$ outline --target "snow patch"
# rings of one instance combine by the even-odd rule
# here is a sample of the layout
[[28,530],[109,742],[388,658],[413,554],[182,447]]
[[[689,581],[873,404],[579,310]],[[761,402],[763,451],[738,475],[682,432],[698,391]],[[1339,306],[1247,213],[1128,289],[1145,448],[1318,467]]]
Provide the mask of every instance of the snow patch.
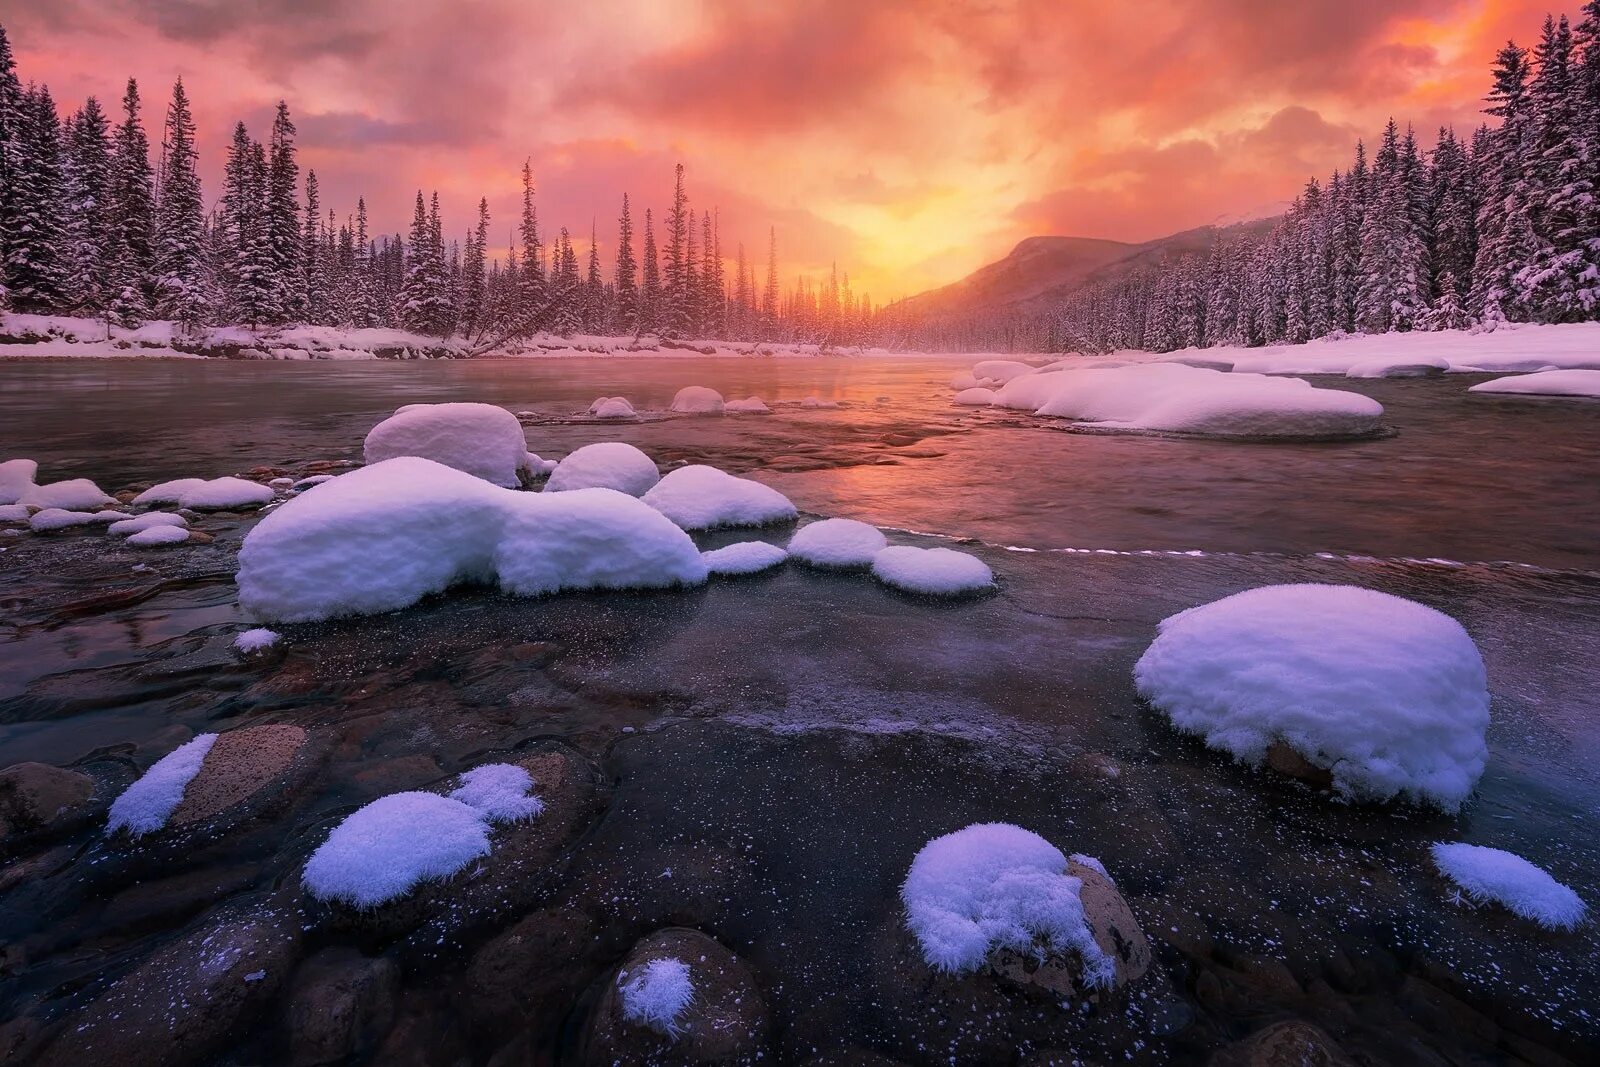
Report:
[[303,881],[313,896],[319,900],[340,902],[359,908],[371,908],[402,897],[422,882],[448,878],[491,851],[487,823],[481,812],[463,801],[418,790],[381,797],[350,814],[335,828],[306,864]]
[[881,581],[907,592],[936,596],[953,596],[994,588],[993,572],[984,562],[973,555],[945,548],[921,548],[909,546],[894,546],[882,549],[872,559],[872,574]]
[[510,411],[485,403],[443,403],[405,405],[372,429],[365,438],[364,455],[368,465],[396,457],[411,456],[425,458],[465,472],[504,488],[519,485],[519,472],[526,467],[527,445],[521,424]]
[[156,525],[134,533],[127,537],[126,544],[135,547],[155,547],[172,545],[188,542],[189,534],[185,528],[169,525]]
[[623,1018],[629,1021],[649,1027],[667,1036],[676,1036],[680,1031],[679,1019],[695,998],[689,963],[671,957],[652,960],[639,967],[631,974],[619,973],[618,982]]
[[959,406],[990,406],[994,404],[996,399],[996,392],[990,388],[976,387],[962,390],[955,395],[952,402]]
[[242,654],[250,654],[270,648],[276,645],[280,639],[281,635],[272,629],[258,627],[246,630],[237,635],[233,643],[234,650]]
[[50,508],[77,511],[100,508],[117,502],[97,486],[91,479],[79,478],[41,485],[25,487],[16,501],[32,508],[45,509]]
[[197,510],[228,510],[258,507],[272,502],[276,497],[275,492],[268,486],[246,479],[235,477],[220,477],[199,482],[184,489],[178,497],[178,504],[182,507]]
[[198,735],[159,760],[125,790],[110,807],[107,835],[123,830],[136,837],[161,829],[182,801],[187,785],[198,773],[219,734],[208,733]]
[[740,400],[727,401],[724,406],[724,412],[750,414],[770,414],[772,409],[758,396],[753,395]]
[[491,823],[512,822],[534,818],[544,811],[544,803],[538,796],[530,795],[534,784],[530,772],[517,764],[497,763],[478,766],[464,773],[459,786],[447,795],[473,808]]
[[780,492],[754,480],[736,477],[711,466],[696,464],[672,470],[643,496],[643,501],[686,530],[702,530],[722,527],[757,526],[793,521],[798,513],[791,501]]
[[670,407],[672,412],[695,414],[716,414],[724,411],[725,403],[721,394],[715,390],[700,386],[689,386],[681,389],[676,393]]
[[600,397],[593,402],[588,410],[588,414],[601,419],[635,418],[637,414],[632,404],[624,397]]
[[816,567],[853,567],[870,565],[877,554],[887,547],[887,539],[876,527],[852,519],[832,518],[811,523],[797,531],[788,544],[789,554]]
[[765,571],[782,563],[788,558],[788,553],[783,548],[761,541],[746,541],[701,553],[710,574],[728,576],[741,576]]
[[31,529],[36,532],[47,532],[74,527],[98,524],[114,523],[127,517],[123,512],[107,510],[94,512],[72,511],[56,507],[50,507],[33,513],[28,521]]
[[1433,860],[1439,871],[1457,885],[1468,900],[1476,904],[1499,903],[1520,917],[1531,920],[1548,929],[1565,931],[1574,929],[1584,921],[1588,906],[1571,888],[1553,878],[1549,873],[1514,853],[1498,849],[1464,843],[1440,843],[1431,846]]
[[188,520],[177,514],[159,511],[151,511],[131,518],[125,517],[112,523],[108,528],[108,535],[123,537],[160,526],[188,528]]
[[1578,369],[1538,371],[1523,375],[1498,378],[1471,386],[1468,391],[1475,393],[1488,393],[1600,398],[1600,370]]
[[557,464],[544,487],[544,492],[558,492],[597,487],[612,489],[635,497],[642,496],[662,478],[656,465],[643,451],[632,445],[620,442],[603,442],[580,447]]
[[19,503],[24,495],[35,487],[38,465],[35,460],[19,458],[0,462],[0,505],[10,505]]
[[207,480],[200,478],[181,478],[158,483],[136,496],[131,503],[137,506],[143,506],[159,504],[177,504],[186,492],[204,485]]

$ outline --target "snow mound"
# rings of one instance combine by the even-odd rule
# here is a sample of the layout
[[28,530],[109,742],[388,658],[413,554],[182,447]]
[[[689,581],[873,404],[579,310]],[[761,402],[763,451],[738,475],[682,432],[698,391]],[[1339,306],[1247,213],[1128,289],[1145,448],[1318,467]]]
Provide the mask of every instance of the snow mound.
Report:
[[636,411],[630,402],[624,397],[600,397],[593,402],[588,410],[589,414],[597,418],[606,419],[616,419],[636,417]]
[[662,958],[649,961],[630,974],[623,972],[618,977],[622,1014],[625,1020],[649,1027],[666,1036],[676,1036],[680,1031],[678,1020],[694,999],[694,990],[689,964],[676,958]]
[[0,522],[27,522],[31,513],[25,505],[15,503],[0,504]]
[[182,515],[159,511],[151,511],[135,517],[125,517],[112,523],[108,528],[108,534],[115,536],[128,536],[154,527],[163,526],[187,528],[189,523]]
[[233,643],[233,648],[240,653],[249,654],[269,648],[277,644],[282,635],[268,628],[252,628],[237,635]]
[[535,453],[529,452],[526,455],[526,468],[534,477],[547,476],[554,471],[559,464],[553,460],[545,460]]
[[1209,746],[1259,765],[1274,742],[1282,741],[1310,763],[1331,772],[1333,786],[1339,793],[1360,800],[1387,800],[1400,795],[1450,811],[1460,808],[1485,768],[1489,700],[1483,663],[1474,642],[1455,619],[1413,601],[1357,587],[1304,584],[1260,587],[1168,617],[1133,672],[1140,693],[1185,732],[1201,735]]
[[530,595],[589,588],[659,588],[705,581],[705,566],[691,539],[660,513],[632,497],[605,488],[558,493],[527,493],[498,488],[483,480],[426,459],[402,457],[352,471],[313,492],[292,498],[250,530],[239,552],[240,604],[263,621],[297,622],[397,610],[458,583],[498,582],[507,593]]
[[993,588],[994,582],[992,571],[984,562],[973,555],[945,548],[922,548],[907,546],[894,546],[882,549],[872,558],[872,571],[874,576],[887,584],[908,592],[937,596],[951,596],[971,593]]
[[371,908],[403,896],[424,881],[446,879],[490,852],[488,826],[481,812],[463,801],[427,792],[405,792],[378,798],[346,817],[307,861],[303,882],[318,900],[341,902],[359,908]]
[[1584,369],[1554,369],[1494,379],[1470,387],[1468,392],[1600,398],[1600,370]]
[[180,506],[196,510],[227,510],[258,507],[273,501],[277,495],[270,487],[250,480],[234,477],[223,477],[202,481],[185,489],[177,499]]
[[157,525],[134,533],[127,537],[126,544],[135,547],[155,547],[172,545],[188,542],[189,534],[185,528],[169,525]]
[[835,401],[819,398],[815,396],[806,396],[801,402],[801,407],[807,409],[836,409],[840,407],[839,403]]
[[989,406],[995,404],[996,394],[994,390],[982,387],[975,387],[962,390],[955,395],[952,402],[959,406]]
[[204,760],[219,735],[215,733],[199,734],[159,760],[125,790],[110,807],[107,835],[123,830],[136,837],[161,829],[182,801],[187,785],[198,773]]
[[758,526],[791,521],[797,517],[797,510],[787,497],[762,483],[732,475],[707,465],[690,465],[673,470],[643,496],[643,501],[686,530],[703,530],[721,527]]
[[1067,418],[1108,429],[1153,430],[1215,436],[1314,438],[1357,436],[1377,431],[1383,408],[1376,400],[1355,393],[1315,388],[1302,379],[1210,370],[1171,363],[1060,372],[1047,376],[1056,386],[1035,414]]
[[1080,897],[1082,880],[1066,873],[1067,858],[1043,837],[1008,823],[976,824],[930,841],[917,855],[901,890],[908,926],[920,944],[925,960],[936,969],[959,973],[977,970],[997,948],[1037,957],[1050,953],[1073,953],[1082,961],[1085,984],[1109,987],[1114,979],[1114,961],[1101,950],[1090,931]]
[[969,372],[957,372],[949,381],[949,387],[959,392],[979,387],[979,383],[976,377]]
[[0,505],[18,504],[24,495],[34,488],[38,467],[37,461],[29,459],[12,459],[0,463]]
[[1035,412],[1050,399],[1060,386],[1065,374],[1090,372],[1098,369],[1077,367],[1069,371],[1062,368],[1056,368],[1014,378],[995,391],[992,403],[996,406],[1016,410]]
[[1432,857],[1438,870],[1456,884],[1469,900],[1475,904],[1498,903],[1519,916],[1552,930],[1572,930],[1582,923],[1588,907],[1574,891],[1541,868],[1513,853],[1499,849],[1462,843],[1440,843],[1431,846]]
[[702,553],[702,558],[711,575],[738,576],[747,575],[767,570],[780,564],[788,558],[788,552],[777,546],[762,541],[746,541]]
[[681,389],[676,393],[670,407],[672,412],[696,414],[711,414],[722,413],[726,404],[721,394],[715,390],[700,386],[689,386]]
[[753,395],[741,400],[726,401],[724,408],[726,412],[750,414],[770,414],[772,409],[758,396]]
[[1396,354],[1392,356],[1363,360],[1350,366],[1345,376],[1352,379],[1397,378],[1422,377],[1440,374],[1450,369],[1450,363],[1441,356]]
[[603,442],[580,447],[557,464],[544,487],[545,492],[558,492],[597,487],[609,488],[636,497],[643,495],[661,479],[655,462],[635,446],[620,442]]
[[980,382],[988,381],[1002,385],[1018,377],[1035,372],[1035,368],[1019,361],[1007,360],[985,360],[974,364],[971,375]]
[[72,511],[56,507],[51,507],[33,513],[28,521],[31,529],[36,532],[47,532],[74,527],[116,522],[127,517],[123,512],[108,510],[94,512]]
[[461,777],[461,784],[447,796],[473,808],[491,823],[511,822],[534,818],[544,811],[542,798],[530,794],[534,783],[530,773],[524,768],[515,764],[498,763],[482,765],[465,772]]
[[177,504],[186,492],[204,485],[207,480],[199,478],[180,478],[159,483],[137,495],[132,502],[136,507],[156,504]]
[[853,567],[870,565],[877,554],[887,547],[887,538],[875,527],[856,520],[833,518],[812,523],[798,530],[788,544],[789,554],[811,565],[826,567]]
[[99,508],[117,502],[90,480],[81,478],[25,488],[16,502],[35,508],[43,509],[50,508],[80,511]]
[[373,428],[365,438],[364,455],[368,465],[395,457],[412,456],[429,459],[504,487],[519,485],[519,472],[526,467],[527,446],[521,424],[511,412],[493,405],[477,403],[408,404]]

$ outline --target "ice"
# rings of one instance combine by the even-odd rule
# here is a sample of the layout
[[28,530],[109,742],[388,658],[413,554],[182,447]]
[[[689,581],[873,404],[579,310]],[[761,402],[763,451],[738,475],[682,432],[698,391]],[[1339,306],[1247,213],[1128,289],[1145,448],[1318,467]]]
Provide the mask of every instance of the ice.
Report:
[[107,835],[123,830],[136,837],[161,829],[181,802],[187,785],[197,774],[218,736],[215,732],[196,736],[159,760],[117,797],[110,808]]
[[623,1019],[649,1027],[666,1036],[675,1036],[680,1032],[679,1021],[683,1011],[693,1002],[694,992],[690,964],[671,957],[651,960],[636,969],[632,974],[622,973],[617,976]]
[[832,518],[811,523],[795,533],[787,546],[790,555],[812,565],[823,567],[848,567],[869,566],[877,554],[887,546],[887,539],[876,527],[852,519]]
[[603,442],[580,447],[557,464],[545,485],[544,491],[548,493],[598,487],[613,489],[635,497],[643,495],[661,479],[654,461],[637,447],[621,442]]
[[45,509],[50,508],[77,511],[96,509],[117,502],[89,479],[81,478],[27,487],[16,501],[32,508]]
[[1080,897],[1081,879],[1066,873],[1067,858],[1044,838],[1012,824],[976,824],[930,841],[917,855],[901,890],[907,922],[929,964],[939,970],[960,973],[978,970],[995,950],[1008,949],[1034,958],[1049,953],[1071,953],[1081,960],[1086,985],[1110,986],[1114,977],[1114,961],[1099,948],[1088,926]]
[[1454,812],[1466,800],[1485,767],[1489,699],[1483,662],[1472,640],[1456,620],[1422,604],[1359,587],[1306,584],[1260,587],[1173,615],[1161,622],[1158,635],[1133,672],[1140,694],[1169,716],[1176,727],[1245,762],[1260,765],[1274,741],[1282,741],[1313,765],[1329,770],[1335,790],[1357,800],[1385,800],[1401,796]]
[[163,526],[188,528],[188,520],[177,514],[159,511],[152,511],[133,517],[124,517],[108,526],[108,534],[115,536],[126,536],[144,531],[154,527]]
[[739,576],[762,572],[783,563],[789,556],[784,549],[766,542],[755,541],[737,543],[702,553],[702,558],[712,575]]
[[1582,369],[1556,369],[1498,378],[1471,386],[1468,392],[1485,393],[1600,398],[1600,370]]
[[671,406],[673,412],[696,414],[712,414],[721,413],[724,409],[724,400],[721,394],[715,390],[700,386],[688,386],[679,390],[674,397]]
[[838,402],[813,396],[807,396],[801,400],[801,407],[807,409],[836,409],[840,407]]
[[113,523],[126,518],[125,513],[109,510],[90,512],[73,511],[53,507],[41,510],[32,514],[29,520],[30,528],[36,532],[47,532],[79,526]]
[[450,798],[466,804],[476,810],[491,823],[513,822],[534,818],[544,811],[542,798],[530,794],[534,784],[530,772],[517,764],[497,763],[481,765],[461,775],[461,784],[449,794]]
[[953,399],[953,403],[959,406],[989,406],[994,404],[996,399],[996,392],[990,388],[977,387],[965,389],[957,393]]
[[593,402],[589,409],[589,414],[602,419],[619,419],[636,417],[636,411],[630,402],[624,397],[600,397]]
[[737,477],[707,465],[689,465],[671,471],[642,498],[646,503],[686,530],[702,530],[722,527],[757,526],[792,521],[797,517],[797,510],[787,497],[776,490],[754,480]]
[[457,403],[405,405],[372,429],[365,438],[364,455],[368,465],[395,457],[412,456],[429,459],[504,487],[518,486],[527,458],[527,445],[521,423],[510,411],[485,403]]
[[34,488],[38,465],[35,460],[18,458],[0,462],[0,505],[10,505],[18,503],[27,492]]
[[158,483],[136,496],[131,503],[137,506],[142,506],[158,504],[177,504],[185,493],[205,484],[206,479],[198,478],[181,478]]
[[345,818],[306,862],[304,883],[315,898],[363,908],[374,907],[402,897],[422,882],[446,879],[491,852],[487,821],[479,810],[459,800],[426,792],[405,792],[378,798]]
[[1440,843],[1431,846],[1432,857],[1439,871],[1456,884],[1468,900],[1476,904],[1499,903],[1520,917],[1531,920],[1548,929],[1562,931],[1575,929],[1585,920],[1587,905],[1572,889],[1556,880],[1546,871],[1513,853],[1499,849],[1462,843]]
[[293,482],[290,488],[291,492],[302,492],[333,479],[334,475],[324,474],[305,477]]
[[770,414],[772,409],[758,396],[751,395],[741,400],[727,401],[724,406],[724,412],[750,414]]
[[202,481],[185,489],[180,495],[177,502],[182,507],[197,510],[232,510],[258,507],[272,502],[277,496],[269,486],[245,479],[234,477],[221,477]]
[[237,635],[233,643],[235,651],[246,654],[262,651],[276,645],[282,636],[271,629],[258,627],[246,630]]
[[1427,377],[1449,370],[1450,364],[1444,357],[1435,355],[1411,355],[1402,353],[1353,363],[1346,372],[1345,377],[1355,379]]
[[173,545],[188,542],[189,534],[185,528],[168,525],[157,525],[137,532],[127,537],[125,544],[134,547],[155,547]]
[[973,555],[945,548],[922,548],[907,546],[893,546],[882,549],[872,558],[872,572],[876,578],[903,591],[936,596],[952,596],[992,589],[995,583],[992,572],[984,562]]

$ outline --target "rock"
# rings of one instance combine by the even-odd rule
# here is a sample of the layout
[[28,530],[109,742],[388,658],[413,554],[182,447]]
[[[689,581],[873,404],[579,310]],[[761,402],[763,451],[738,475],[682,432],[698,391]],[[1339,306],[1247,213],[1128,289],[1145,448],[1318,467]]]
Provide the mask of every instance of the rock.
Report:
[[184,790],[183,799],[166,824],[167,831],[180,831],[213,821],[223,825],[233,825],[286,796],[312,768],[307,731],[294,725],[275,724],[232,730],[219,735],[197,773]]
[[[704,933],[684,928],[669,928],[650,934],[636,944],[616,971],[607,975],[597,1003],[590,1016],[580,1062],[593,1064],[657,1062],[707,1064],[752,1061],[762,1054],[768,1025],[767,1008],[751,972],[741,959]],[[624,1018],[621,983],[654,960],[676,959],[688,964],[693,997],[675,1019],[676,1035],[667,1034],[644,1022]]]
[[0,771],[0,849],[32,835],[48,833],[71,825],[85,818],[91,812],[95,783],[88,775],[42,763],[26,762],[12,765]]
[[[1089,928],[1100,948],[1113,959],[1115,966],[1114,984],[1109,993],[1116,993],[1146,974],[1152,961],[1150,946],[1129,906],[1109,878],[1090,867],[1069,859],[1067,873],[1081,880],[1080,896]],[[1058,997],[1064,996],[1097,999],[1109,991],[1082,985],[1081,962],[1074,956],[1049,955],[1043,959],[1001,948],[990,959],[990,968],[1005,980],[1027,987],[1036,987]]]
[[118,1067],[173,1067],[200,1062],[243,1030],[276,995],[292,967],[300,942],[299,920],[294,914],[259,903],[228,908],[187,935],[160,949],[116,980],[96,999],[66,1018],[59,1032],[38,1061],[39,1067],[80,1067],[84,1064],[114,1064]]
[[1209,1061],[1210,1067],[1354,1067],[1354,1063],[1328,1035],[1316,1026],[1300,1020],[1286,1020],[1272,1025],[1218,1051]]
[[478,1032],[499,1032],[530,1025],[534,1031],[552,1034],[558,1031],[571,1006],[590,982],[598,966],[590,961],[600,929],[592,918],[574,909],[547,908],[530,914],[480,947],[467,968],[460,1010]]
[[108,902],[100,917],[100,922],[121,932],[129,933],[156,926],[173,926],[220,900],[249,887],[260,876],[260,868],[252,863],[237,866],[205,869],[139,882],[120,892]]
[[341,1061],[380,1040],[393,1024],[400,969],[390,958],[369,958],[348,947],[330,947],[307,959],[296,972],[286,1018],[291,1062],[296,1067],[308,1067]]
[[191,529],[188,534],[188,542],[195,544],[208,544],[213,543],[215,539],[213,535],[202,531]]
[[1318,788],[1332,788],[1332,771],[1313,764],[1285,742],[1280,740],[1272,743],[1268,748],[1266,755],[1267,766],[1272,770],[1284,775],[1302,780]]

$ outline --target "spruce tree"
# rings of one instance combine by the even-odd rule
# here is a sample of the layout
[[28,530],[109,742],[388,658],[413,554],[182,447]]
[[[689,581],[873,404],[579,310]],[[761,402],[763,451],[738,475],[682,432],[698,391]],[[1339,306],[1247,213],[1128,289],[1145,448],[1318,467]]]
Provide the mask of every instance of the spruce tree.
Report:
[[640,306],[637,333],[660,331],[660,319],[662,300],[662,288],[657,247],[654,233],[652,210],[647,208],[646,217],[643,270],[639,302]]
[[290,118],[286,102],[280,100],[274,119],[268,150],[265,209],[265,233],[270,250],[274,285],[277,291],[278,316],[282,321],[303,318],[306,313],[304,267],[302,260],[302,235],[298,198],[298,169],[295,145],[296,128]]
[[8,174],[11,183],[4,249],[5,284],[10,304],[18,310],[45,314],[66,309],[64,259],[66,244],[60,122],[53,101],[46,87],[26,89],[12,119],[12,138],[9,147]]
[[2,253],[8,243],[7,233],[13,209],[12,200],[17,187],[11,171],[23,94],[23,90],[16,73],[14,57],[4,26],[0,24],[0,311],[10,306]]
[[530,161],[525,160],[522,175],[523,190],[520,235],[522,244],[521,255],[521,273],[518,319],[521,333],[531,333],[543,327],[547,320],[549,299],[543,267],[543,252],[540,237],[534,196],[535,192]]
[[368,220],[365,202],[363,197],[358,199],[354,237],[354,260],[351,293],[350,322],[356,329],[374,328],[378,323],[377,303],[374,296],[375,289],[373,256],[368,234]]
[[[149,312],[144,296],[153,270],[154,208],[153,180],[148,141],[140,119],[141,103],[136,82],[129,78],[123,102],[123,119],[114,136],[113,174],[111,204],[114,250],[114,284],[124,323]],[[140,299],[132,299],[131,290],[139,290]]]
[[94,315],[104,309],[108,294],[107,272],[115,251],[112,243],[110,201],[112,174],[112,161],[109,123],[96,98],[90,97],[67,125],[64,159],[64,287],[67,310]]
[[1532,223],[1527,163],[1530,143],[1528,86],[1529,68],[1527,51],[1510,42],[1498,52],[1486,112],[1501,119],[1501,127],[1481,139],[1479,179],[1482,197],[1477,218],[1479,241],[1475,260],[1470,310],[1489,327],[1504,319],[1527,320],[1531,311],[1523,285],[1524,273],[1540,254]]
[[639,309],[639,298],[637,282],[637,269],[632,248],[633,232],[628,194],[624,193],[618,225],[619,236],[615,259],[614,284],[617,329],[624,333],[636,334],[642,330]]
[[463,270],[463,302],[460,313],[462,329],[469,336],[476,334],[484,324],[487,294],[486,249],[490,219],[490,214],[486,198],[480,198],[476,227],[469,239]]
[[303,289],[298,301],[306,321],[315,324],[330,324],[331,297],[330,290],[330,269],[333,265],[323,255],[328,235],[323,227],[319,183],[314,170],[308,169],[305,184],[305,206],[302,232],[300,237]]
[[586,274],[584,282],[582,305],[585,330],[593,335],[606,332],[605,294],[597,245],[597,232],[595,223],[592,219]]
[[204,252],[201,184],[196,168],[195,125],[181,79],[175,83],[166,118],[160,192],[157,209],[153,258],[155,305],[158,315],[176,321],[193,331],[207,315],[203,257]]
[[667,224],[667,240],[665,252],[663,306],[657,326],[669,336],[684,337],[692,330],[692,299],[689,270],[692,258],[689,248],[691,234],[684,182],[684,166],[680,162],[676,167],[676,180],[672,207]]

